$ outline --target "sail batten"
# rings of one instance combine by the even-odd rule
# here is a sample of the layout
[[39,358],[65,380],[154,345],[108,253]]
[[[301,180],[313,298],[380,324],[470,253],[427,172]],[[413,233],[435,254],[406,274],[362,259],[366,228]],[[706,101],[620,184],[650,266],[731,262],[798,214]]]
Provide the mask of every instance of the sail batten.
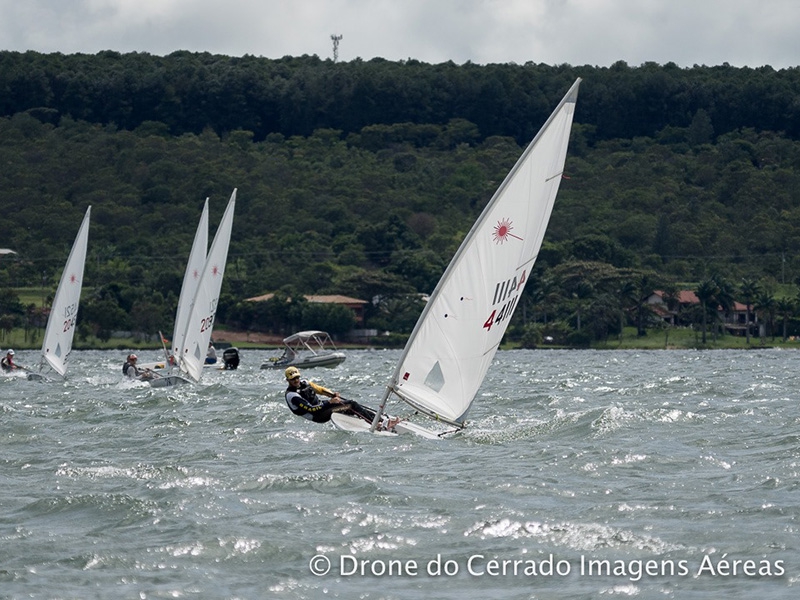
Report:
[[402,353],[383,400],[382,407],[392,392],[413,407],[428,415],[458,425],[463,424],[508,326],[538,255],[562,177],[580,80],[578,78],[510,171],[480,215],[448,266],[427,303]]

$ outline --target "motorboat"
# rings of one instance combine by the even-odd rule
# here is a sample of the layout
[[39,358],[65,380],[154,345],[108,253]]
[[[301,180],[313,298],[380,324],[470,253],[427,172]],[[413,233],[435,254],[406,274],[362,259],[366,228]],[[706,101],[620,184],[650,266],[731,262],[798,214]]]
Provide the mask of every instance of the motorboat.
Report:
[[300,331],[283,339],[284,348],[283,354],[277,357],[272,357],[263,362],[261,366],[262,369],[278,369],[293,366],[300,368],[323,367],[334,367],[340,364],[347,358],[343,352],[337,350],[333,341],[327,332],[316,330]]

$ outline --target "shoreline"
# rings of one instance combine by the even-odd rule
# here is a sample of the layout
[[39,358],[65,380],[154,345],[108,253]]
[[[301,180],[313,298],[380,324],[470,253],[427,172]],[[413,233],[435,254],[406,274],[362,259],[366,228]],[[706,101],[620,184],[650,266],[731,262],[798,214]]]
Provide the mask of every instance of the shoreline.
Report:
[[[693,332],[684,332],[681,336],[672,331],[666,344],[663,336],[655,335],[640,337],[634,335],[624,335],[621,340],[598,342],[588,346],[571,346],[555,344],[542,344],[530,349],[543,350],[633,350],[639,351],[654,350],[723,350],[800,349],[800,339],[789,339],[785,341],[778,337],[771,339],[751,338],[749,346],[743,337],[726,335],[714,341],[708,339],[705,345],[696,340]],[[218,349],[234,346],[241,349],[269,352],[280,352],[283,348],[283,336],[257,332],[221,330],[213,334],[213,342]],[[93,338],[82,340],[76,338],[73,344],[73,350],[164,350],[160,342],[135,337],[113,338],[106,342]],[[4,336],[0,343],[0,350],[11,348],[18,350],[37,350],[41,348],[41,335],[27,336],[20,330]],[[336,347],[341,350],[368,349],[379,350],[402,349],[404,345],[388,345],[336,342]],[[500,346],[500,350],[523,349],[519,344],[507,343]]]

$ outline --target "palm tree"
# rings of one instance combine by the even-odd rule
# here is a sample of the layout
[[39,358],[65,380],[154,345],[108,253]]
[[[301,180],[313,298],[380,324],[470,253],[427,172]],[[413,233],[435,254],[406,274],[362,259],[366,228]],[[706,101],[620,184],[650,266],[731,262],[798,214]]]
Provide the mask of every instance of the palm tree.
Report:
[[637,304],[638,298],[638,294],[636,286],[631,280],[623,280],[616,291],[619,304],[620,335],[619,333],[620,340],[622,340],[625,322],[625,315],[627,310]]
[[706,336],[707,326],[707,318],[709,310],[709,305],[713,305],[715,312],[717,307],[716,298],[719,289],[715,280],[712,278],[702,282],[695,292],[701,304],[702,310],[702,342],[705,346],[707,340]]
[[750,279],[744,278],[740,286],[740,293],[746,305],[746,342],[749,346],[750,342],[751,306],[761,292],[760,285],[755,281]]
[[796,304],[791,298],[781,298],[776,303],[777,312],[782,316],[782,340],[785,342],[788,338],[788,320],[794,315]]
[[653,278],[647,273],[643,273],[636,283],[636,291],[637,295],[636,300],[637,322],[637,336],[640,337],[646,335],[646,314],[650,314],[647,303],[647,299],[653,290]]
[[[549,307],[558,303],[558,299],[552,299],[556,288],[552,277],[542,277],[530,282],[525,289],[523,297],[525,301],[523,305],[523,326],[527,324],[529,319],[536,323],[540,320],[539,313],[544,326],[548,321],[548,315],[547,311]],[[527,311],[531,312],[530,316]]]
[[[668,309],[674,313],[676,313],[680,306],[679,299],[679,293],[677,287],[674,283],[668,283],[663,286],[662,285],[663,299]],[[673,315],[665,329],[665,347],[668,347],[668,342],[670,330],[675,324],[675,316]]]
[[571,294],[572,303],[575,307],[576,323],[576,330],[580,331],[582,326],[581,321],[581,316],[583,307],[588,306],[595,293],[594,286],[588,281],[584,280],[579,283]]
[[[734,286],[720,275],[716,274],[713,278],[717,287],[717,293],[715,294],[716,306],[713,314],[718,321],[719,319],[719,309],[721,309],[723,314],[730,312],[733,308],[735,304],[734,298],[735,294]],[[714,332],[714,340],[716,343],[716,334],[718,329],[715,325]],[[721,331],[724,335],[724,326]]]
[[[774,320],[776,309],[776,302],[772,293],[767,291],[763,291],[756,300],[756,304],[757,308],[765,317],[766,322],[769,326],[770,332],[774,341]],[[762,346],[764,342],[763,334],[762,337]]]

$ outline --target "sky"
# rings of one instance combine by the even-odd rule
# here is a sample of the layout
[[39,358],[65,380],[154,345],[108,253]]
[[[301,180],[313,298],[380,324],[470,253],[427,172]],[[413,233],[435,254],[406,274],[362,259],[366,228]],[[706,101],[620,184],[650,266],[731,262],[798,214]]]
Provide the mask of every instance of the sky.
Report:
[[650,61],[661,65],[671,62],[681,67],[722,65],[783,68],[800,67],[800,0],[0,0],[0,50],[93,54],[105,50],[163,55],[179,50],[236,56],[250,55],[276,59],[285,56],[316,55],[323,59],[334,58],[334,36],[342,36],[338,43],[338,61],[379,58],[396,61],[413,59],[432,64],[452,61],[456,64],[533,63],[608,66],[621,60],[634,67]]

